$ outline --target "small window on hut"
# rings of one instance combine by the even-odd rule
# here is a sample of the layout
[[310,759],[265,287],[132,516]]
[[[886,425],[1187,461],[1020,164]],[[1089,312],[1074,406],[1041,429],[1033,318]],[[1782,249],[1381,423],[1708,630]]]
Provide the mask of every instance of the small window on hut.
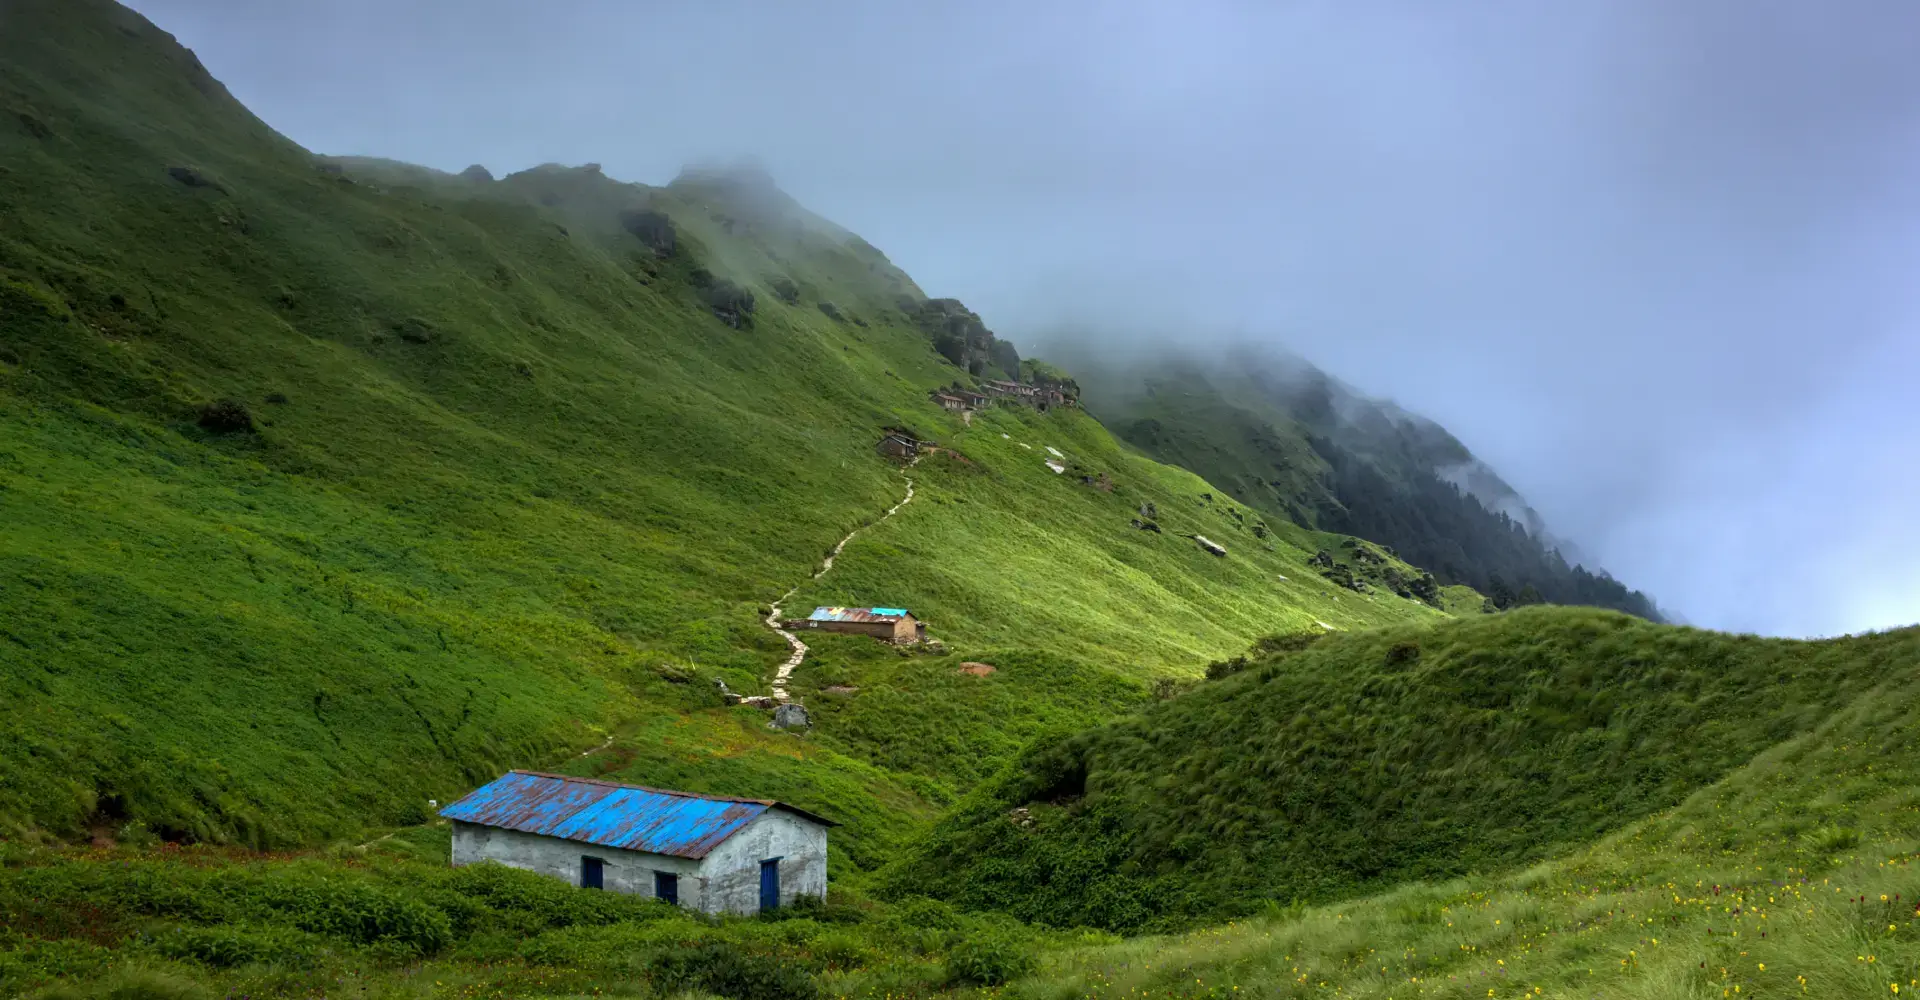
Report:
[[678,905],[677,875],[672,873],[656,872],[654,876],[654,894],[657,899],[673,905]]

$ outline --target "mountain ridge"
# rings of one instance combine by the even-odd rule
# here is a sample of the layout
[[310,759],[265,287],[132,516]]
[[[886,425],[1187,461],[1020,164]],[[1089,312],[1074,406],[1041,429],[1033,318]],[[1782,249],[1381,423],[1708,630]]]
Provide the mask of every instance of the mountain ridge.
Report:
[[1523,497],[1445,428],[1392,402],[1368,396],[1285,349],[1268,344],[1240,343],[1210,356],[1191,348],[1104,349],[1089,335],[1061,334],[1042,340],[1051,354],[1076,368],[1086,386],[1085,403],[1123,438],[1161,461],[1181,465],[1214,482],[1242,502],[1305,526],[1325,528],[1385,545],[1448,584],[1465,584],[1487,595],[1495,609],[1541,602],[1609,607],[1660,622],[1664,617],[1652,599],[1615,581],[1605,570],[1581,565],[1575,547],[1556,537]]

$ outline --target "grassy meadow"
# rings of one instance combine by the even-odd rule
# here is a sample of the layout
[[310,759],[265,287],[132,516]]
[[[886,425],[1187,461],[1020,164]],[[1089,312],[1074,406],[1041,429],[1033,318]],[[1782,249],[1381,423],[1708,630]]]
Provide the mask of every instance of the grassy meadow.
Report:
[[[1523,998],[1881,997],[1920,988],[1920,844],[1912,821],[1920,802],[1919,683],[1909,661],[1857,690],[1805,731],[1777,743],[1670,806],[1529,863],[1406,882],[1319,905],[1270,899],[1248,915],[1178,934],[1125,937],[1083,928],[1051,929],[906,893],[877,900],[859,889],[835,888],[827,905],[750,919],[712,920],[492,867],[447,870],[445,827],[410,827],[364,845],[268,856],[231,848],[125,844],[110,848],[10,846],[0,852],[0,987],[34,997],[358,996],[439,998],[715,995],[740,998],[1000,996],[1036,999],[1216,997]],[[1489,806],[1488,826],[1497,827],[1525,802]],[[865,654],[826,651],[841,666]],[[1912,632],[1870,638],[1910,645]],[[1750,724],[1771,725],[1756,707]]]

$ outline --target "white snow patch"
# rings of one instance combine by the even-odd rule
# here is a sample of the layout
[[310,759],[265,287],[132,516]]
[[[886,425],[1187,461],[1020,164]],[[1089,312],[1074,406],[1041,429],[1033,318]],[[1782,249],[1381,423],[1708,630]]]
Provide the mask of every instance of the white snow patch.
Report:
[[1285,581],[1289,578],[1282,574],[1275,574],[1279,580]]
[[1046,460],[1045,465],[1057,474],[1061,474],[1065,472],[1066,467],[1062,464],[1052,460]]
[[1316,620],[1314,623],[1327,630],[1338,630],[1336,626],[1330,624],[1323,621]]
[[1010,435],[1006,433],[1002,433],[1001,436],[1004,439],[1010,439]]
[[1051,446],[1046,446],[1047,451],[1057,458],[1065,458],[1064,454]]
[[1031,445],[1024,442],[1019,442],[1020,446],[1029,450],[1031,450]]

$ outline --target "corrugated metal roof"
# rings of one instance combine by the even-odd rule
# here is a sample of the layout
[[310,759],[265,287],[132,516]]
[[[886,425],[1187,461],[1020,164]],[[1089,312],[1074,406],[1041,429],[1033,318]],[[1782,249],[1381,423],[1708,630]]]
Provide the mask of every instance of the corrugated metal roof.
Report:
[[441,810],[440,815],[449,819],[584,842],[607,847],[700,859],[768,809],[781,809],[830,827],[837,824],[804,810],[780,802],[693,794],[569,776],[513,770]]
[[809,617],[810,620],[823,621],[863,622],[882,623],[895,622],[910,615],[906,609],[892,608],[869,608],[817,607]]

